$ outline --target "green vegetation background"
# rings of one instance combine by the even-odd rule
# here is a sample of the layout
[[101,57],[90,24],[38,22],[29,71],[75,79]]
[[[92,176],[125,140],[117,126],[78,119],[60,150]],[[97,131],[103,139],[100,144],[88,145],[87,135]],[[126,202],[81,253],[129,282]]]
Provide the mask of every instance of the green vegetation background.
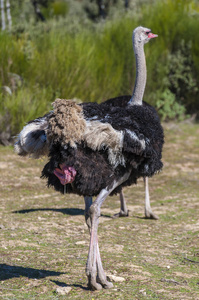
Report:
[[29,1],[23,0],[20,8],[16,1],[11,1],[11,12],[13,19],[12,31],[0,31],[0,135],[4,132],[11,136],[17,134],[26,122],[45,113],[51,109],[51,104],[56,97],[69,99],[76,98],[86,101],[95,101],[100,102],[112,97],[132,93],[135,77],[135,63],[131,38],[133,29],[140,25],[150,28],[160,36],[145,47],[148,73],[147,86],[144,98],[147,102],[155,106],[163,120],[172,119],[182,119],[187,114],[199,114],[199,7],[198,2],[192,0],[130,1],[130,8],[125,10],[122,0],[110,10],[106,20],[90,20],[87,8],[95,10],[95,5],[89,1],[54,1],[49,8],[42,8],[47,20],[45,23],[35,22],[33,9]]

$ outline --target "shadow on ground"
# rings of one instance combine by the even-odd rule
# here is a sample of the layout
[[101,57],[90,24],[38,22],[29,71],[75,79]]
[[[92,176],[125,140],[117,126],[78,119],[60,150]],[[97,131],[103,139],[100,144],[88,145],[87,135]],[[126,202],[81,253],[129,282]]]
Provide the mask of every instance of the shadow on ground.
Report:
[[[52,276],[59,276],[67,273],[63,272],[59,272],[47,270],[30,268],[18,266],[13,266],[5,264],[0,264],[0,281],[3,281],[14,278],[26,277],[30,279],[40,279]],[[88,287],[85,286],[80,284],[75,284],[69,285],[63,282],[55,280],[49,280],[52,282],[61,287],[68,287],[66,286],[76,287],[80,288],[84,290],[88,290]]]
[[63,282],[58,281],[54,280],[52,280],[50,281],[61,287],[68,287],[68,286],[80,288],[84,290],[89,290],[89,288],[85,286],[79,284],[75,284],[69,285]]
[[[84,215],[84,211],[83,209],[71,208],[62,208],[58,209],[54,208],[36,208],[34,209],[27,209],[15,211],[11,212],[13,213],[17,213],[24,214],[33,212],[42,211],[47,211],[60,212],[64,214],[73,216],[80,215]],[[111,216],[103,214],[101,214],[102,217],[111,218],[112,218]]]
[[33,212],[42,211],[49,211],[60,212],[64,214],[75,216],[76,215],[84,215],[84,211],[83,209],[69,208],[62,208],[58,209],[54,208],[36,208],[34,209],[27,209],[15,211],[12,212],[15,213],[19,213],[24,214]]
[[0,281],[1,281],[13,278],[21,277],[21,276],[34,279],[35,278],[43,278],[51,276],[59,276],[66,273],[60,272],[52,271],[40,269],[29,268],[18,266],[12,266],[5,264],[0,264]]

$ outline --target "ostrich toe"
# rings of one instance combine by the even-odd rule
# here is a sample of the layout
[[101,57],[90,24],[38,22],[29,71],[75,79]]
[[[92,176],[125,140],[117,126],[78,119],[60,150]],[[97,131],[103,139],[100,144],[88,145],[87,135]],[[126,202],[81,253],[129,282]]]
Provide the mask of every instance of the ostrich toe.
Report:
[[97,283],[96,279],[92,278],[88,278],[88,289],[90,290],[94,290],[92,291],[97,290],[101,290],[102,289],[102,285],[98,283]]
[[113,218],[126,217],[130,216],[129,215],[129,210],[126,211],[120,210],[120,212],[113,215]]
[[151,219],[158,220],[159,218],[157,215],[152,212],[152,210],[145,210],[145,218],[147,219]]
[[107,279],[103,280],[103,281],[98,278],[97,277],[97,282],[99,283],[104,287],[102,288],[108,289],[113,288],[113,286],[112,282],[108,281]]

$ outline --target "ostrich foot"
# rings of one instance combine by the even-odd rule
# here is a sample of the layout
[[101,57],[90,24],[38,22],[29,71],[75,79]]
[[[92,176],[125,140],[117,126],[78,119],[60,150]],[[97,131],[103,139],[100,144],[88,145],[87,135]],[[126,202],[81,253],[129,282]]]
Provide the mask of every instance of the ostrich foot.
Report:
[[88,289],[90,290],[94,290],[92,291],[96,290],[100,290],[102,289],[102,285],[98,283],[97,283],[96,279],[92,277],[89,275],[88,278]]
[[130,216],[129,215],[129,210],[126,211],[120,210],[120,212],[113,215],[113,218],[126,217]]
[[103,288],[108,289],[113,288],[113,284],[106,279],[105,280],[101,280],[98,278],[97,277],[97,282],[101,284],[103,287]]
[[88,287],[89,289],[94,291],[95,290],[101,290],[103,288],[108,289],[113,288],[113,284],[106,279],[102,278],[104,279],[98,277],[97,275],[97,278],[93,278],[93,277],[89,275],[88,278]]
[[[100,256],[98,256],[98,267],[97,282],[101,284],[104,287],[102,288],[108,289],[113,287],[113,284],[107,280],[106,274],[105,273],[102,267]],[[98,255],[99,253],[99,247],[98,249]]]
[[105,278],[101,278],[97,276],[96,278],[92,277],[93,276],[88,275],[88,288],[91,290],[101,290],[103,288],[108,289],[113,288],[113,284],[110,282]]
[[159,218],[157,215],[152,212],[152,210],[145,210],[145,218],[147,219],[151,219],[158,220]]

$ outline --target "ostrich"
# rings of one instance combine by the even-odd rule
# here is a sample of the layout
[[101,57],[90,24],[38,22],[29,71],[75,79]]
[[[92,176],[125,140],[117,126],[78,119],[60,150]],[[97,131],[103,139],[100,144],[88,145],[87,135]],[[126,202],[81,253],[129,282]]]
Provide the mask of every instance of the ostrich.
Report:
[[[94,103],[78,105],[72,100],[57,99],[53,104],[53,111],[43,117],[36,119],[25,126],[19,135],[15,148],[16,152],[20,155],[25,155],[30,152],[35,158],[47,153],[49,159],[42,172],[42,177],[47,179],[47,185],[62,193],[74,193],[85,197],[85,217],[90,233],[90,243],[86,268],[86,272],[88,279],[88,287],[93,290],[98,290],[102,288],[110,288],[114,285],[107,280],[102,264],[99,250],[97,233],[101,206],[107,197],[121,192],[122,188],[136,183],[139,177],[145,178],[150,177],[161,170],[163,166],[161,159],[164,140],[163,130],[158,117],[153,108],[142,101],[146,82],[146,65],[144,51],[144,44],[156,37],[150,29],[139,26],[133,31],[133,45],[136,61],[136,82],[132,97],[129,97],[128,103],[122,106],[112,105],[101,106]],[[90,200],[92,196],[97,196],[93,204]],[[123,100],[120,96],[117,101]]]
[[[130,94],[125,96],[121,96],[116,98],[112,98],[98,105],[101,107],[105,107],[106,111],[113,108],[114,107],[123,107],[127,106],[131,98]],[[150,201],[149,190],[148,177],[144,177],[143,179],[145,188],[145,218],[149,219],[153,219],[158,220],[158,215],[154,214],[151,208]],[[127,217],[129,214],[123,192],[121,189],[120,196],[120,212],[114,215],[113,218],[123,217]],[[154,108],[144,101],[143,100],[143,105],[146,106],[150,107],[151,110],[153,110],[153,114],[157,116],[157,112]],[[142,85],[141,79],[143,78],[139,77],[136,81],[134,90],[137,86]],[[89,201],[90,204],[92,204],[92,197],[85,199],[85,201]],[[95,114],[94,116],[90,111],[90,116],[91,118],[95,118]],[[85,103],[82,105],[89,105],[89,103]]]
[[[135,98],[135,95],[137,95],[136,97],[143,97],[144,92],[146,83],[146,72],[147,71],[143,70],[143,75],[145,72],[145,76],[138,76],[141,72],[140,68],[146,68],[146,64],[144,63],[138,63],[138,61],[136,58],[136,80],[132,97],[131,95],[121,96],[116,98],[112,98],[103,102],[100,104],[94,104],[99,106],[99,109],[105,109],[105,110],[107,114],[108,110],[113,108],[114,107],[126,107],[129,103],[133,96]],[[153,219],[157,220],[158,216],[152,211],[150,203],[148,177],[143,177],[144,184],[145,188],[145,218],[149,219]],[[123,217],[127,217],[129,214],[123,192],[121,189],[120,196],[120,212],[116,214],[113,216],[114,218]],[[155,109],[146,102],[142,101],[142,106],[147,106],[151,109],[153,114],[157,117],[157,113]],[[95,113],[95,109],[94,111],[88,109],[87,114],[88,118],[93,119],[91,118],[96,119]],[[86,202],[87,200],[90,206],[92,203],[92,197],[87,197],[83,200],[85,200],[85,205],[87,206]],[[91,104],[89,103],[82,103],[83,107],[88,106]],[[152,35],[149,39],[157,37],[157,35]],[[90,108],[93,108],[94,103],[92,103]],[[135,55],[136,55],[135,49],[134,49]],[[133,47],[134,47],[134,43],[133,42]]]

